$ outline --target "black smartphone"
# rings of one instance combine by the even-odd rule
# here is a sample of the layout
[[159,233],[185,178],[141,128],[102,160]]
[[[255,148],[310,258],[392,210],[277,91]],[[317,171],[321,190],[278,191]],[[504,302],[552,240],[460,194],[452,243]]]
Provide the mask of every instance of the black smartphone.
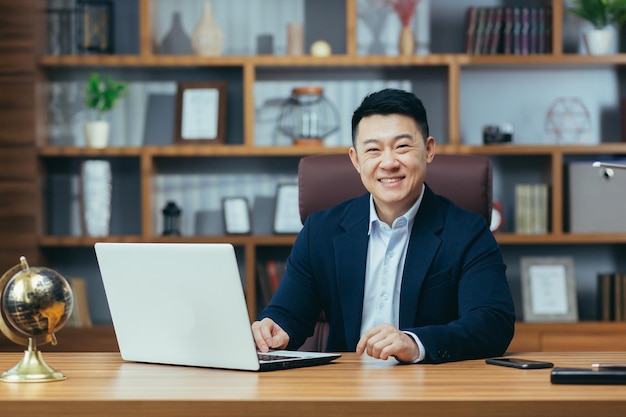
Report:
[[490,358],[486,359],[486,363],[488,364],[511,367],[521,369],[534,369],[551,368],[555,365],[551,362],[531,360],[520,358],[504,357],[502,358]]

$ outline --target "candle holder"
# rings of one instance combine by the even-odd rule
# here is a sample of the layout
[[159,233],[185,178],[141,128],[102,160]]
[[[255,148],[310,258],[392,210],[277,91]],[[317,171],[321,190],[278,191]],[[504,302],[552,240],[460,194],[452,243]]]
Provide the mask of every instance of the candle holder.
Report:
[[180,227],[180,221],[182,210],[177,206],[175,202],[169,201],[163,209],[162,211],[164,218],[164,225],[163,236],[181,236]]

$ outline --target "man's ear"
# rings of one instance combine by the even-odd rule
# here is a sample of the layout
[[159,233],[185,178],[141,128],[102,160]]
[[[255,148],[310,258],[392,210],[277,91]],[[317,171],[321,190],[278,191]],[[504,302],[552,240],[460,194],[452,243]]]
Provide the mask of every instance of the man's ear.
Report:
[[436,142],[434,138],[435,137],[429,136],[426,141],[426,161],[429,165],[430,164],[434,158],[436,153]]
[[350,147],[349,150],[349,156],[353,165],[358,173],[360,174],[360,167],[358,159],[357,153],[354,147]]

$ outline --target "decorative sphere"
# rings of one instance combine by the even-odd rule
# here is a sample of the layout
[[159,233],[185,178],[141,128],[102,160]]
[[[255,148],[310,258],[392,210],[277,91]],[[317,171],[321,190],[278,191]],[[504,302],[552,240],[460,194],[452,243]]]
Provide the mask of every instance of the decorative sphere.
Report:
[[71,288],[67,280],[57,272],[51,269],[43,267],[30,267],[26,264],[27,268],[18,271],[8,282],[2,294],[2,307],[9,326],[18,332],[28,337],[44,336],[57,331],[62,328],[72,312],[74,300]]
[[327,41],[319,40],[312,43],[311,48],[311,53],[313,56],[320,57],[327,57],[331,55],[332,54],[332,50],[330,45]]

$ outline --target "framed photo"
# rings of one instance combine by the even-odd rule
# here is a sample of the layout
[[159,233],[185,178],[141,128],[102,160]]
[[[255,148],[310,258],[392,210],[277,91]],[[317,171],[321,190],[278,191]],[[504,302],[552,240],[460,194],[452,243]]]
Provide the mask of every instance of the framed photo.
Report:
[[199,82],[180,82],[177,87],[176,108],[176,118],[174,138],[175,143],[196,144],[224,144],[226,123],[227,83],[223,81],[201,81]]
[[110,54],[114,52],[113,43],[113,25],[114,21],[113,2],[110,0],[76,0],[77,19],[77,39],[80,53],[91,54],[95,53],[100,54]]
[[223,199],[223,208],[225,231],[228,234],[247,234],[251,233],[251,219],[248,201],[245,197],[229,197]]
[[296,183],[278,184],[275,208],[274,219],[274,233],[285,234],[289,234],[298,233],[302,227],[299,210],[298,189],[298,184]]
[[523,299],[524,321],[531,322],[549,322],[553,321],[564,322],[574,322],[578,320],[576,286],[573,267],[573,257],[521,257],[522,295]]

